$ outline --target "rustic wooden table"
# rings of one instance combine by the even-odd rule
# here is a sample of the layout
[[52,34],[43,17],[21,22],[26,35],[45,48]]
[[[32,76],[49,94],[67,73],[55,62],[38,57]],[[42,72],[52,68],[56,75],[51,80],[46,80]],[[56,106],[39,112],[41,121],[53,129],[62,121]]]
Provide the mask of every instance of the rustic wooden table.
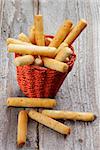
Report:
[[[88,27],[81,35],[75,43],[74,45],[77,56],[77,60],[76,61],[73,69],[64,82],[58,93],[56,97],[58,104],[57,109],[71,110],[76,111],[91,111],[95,113],[98,117],[94,122],[90,123],[79,122],[69,121],[64,121],[64,123],[72,127],[72,131],[70,135],[65,138],[61,135],[46,127],[37,123],[36,121],[29,120],[28,129],[28,135],[26,145],[21,150],[99,150],[100,146],[99,121],[99,83],[100,78],[99,77],[100,66],[99,65],[99,51],[100,47],[99,43],[100,37],[100,1],[98,0],[47,0],[40,0],[39,5],[39,10],[44,18],[45,33],[50,34],[55,34],[59,26],[65,18],[70,18],[75,23],[81,18],[85,18],[88,22]],[[16,76],[15,67],[13,63],[13,54],[8,54],[6,46],[5,41],[8,37],[13,37],[17,38],[17,35],[21,32],[27,33],[27,28],[31,25],[33,21],[33,17],[37,10],[36,9],[35,1],[29,0],[0,0],[0,150],[17,150],[16,143],[17,117],[20,108],[7,108],[6,103],[7,97],[16,96],[23,96],[16,82]]]

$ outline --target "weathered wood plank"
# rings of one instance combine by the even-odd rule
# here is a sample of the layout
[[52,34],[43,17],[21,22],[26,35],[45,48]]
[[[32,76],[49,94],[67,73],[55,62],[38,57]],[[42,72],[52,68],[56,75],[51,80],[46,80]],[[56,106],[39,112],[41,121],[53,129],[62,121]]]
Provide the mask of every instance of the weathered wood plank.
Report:
[[[20,109],[18,108],[7,108],[6,105],[6,101],[7,97],[12,96],[23,96],[23,95],[18,86],[16,80],[16,69],[13,63],[14,55],[12,54],[8,54],[7,51],[5,43],[5,39],[9,37],[16,37],[17,39],[18,34],[21,32],[27,33],[28,28],[33,21],[33,8],[32,1],[22,0],[21,1],[13,0],[8,1],[6,0],[1,0],[0,3],[0,8],[2,8],[0,12],[0,18],[1,32],[1,36],[2,40],[0,40],[0,50],[1,48],[0,57],[0,101],[1,99],[0,108],[0,150],[13,150],[17,149],[16,144],[17,123],[17,116]],[[21,149],[27,149],[32,150],[37,148],[37,133],[36,135],[37,129],[37,123],[33,122],[34,121],[29,121],[28,128],[29,128],[28,133],[27,141],[25,146]]]
[[[70,110],[79,111],[92,111],[98,115],[99,112],[98,107],[99,98],[97,94],[98,86],[97,84],[98,80],[97,76],[99,75],[98,68],[98,51],[100,47],[98,44],[98,36],[100,39],[100,35],[98,34],[99,26],[98,20],[99,14],[98,1],[94,1],[74,0],[75,1],[65,0],[61,1],[59,0],[55,1],[51,0],[50,1],[42,0],[44,1],[40,1],[40,10],[44,17],[45,31],[47,33],[54,34],[56,31],[58,27],[65,18],[69,18],[72,19],[75,24],[80,18],[85,18],[88,22],[88,27],[75,43],[74,45],[77,56],[77,60],[76,61],[73,69],[64,82],[61,88],[56,97],[58,102],[57,110],[58,109]],[[67,150],[81,150],[79,149],[85,150],[83,149],[90,150],[99,149],[99,144],[98,135],[99,137],[98,128],[98,122],[99,118],[92,123],[88,123],[76,122],[65,121],[65,124],[69,125],[72,127],[72,131],[70,135],[66,138],[65,138],[61,135],[52,131],[41,125],[39,125],[39,146],[40,150],[52,150],[50,149],[57,150],[62,150],[60,149]]]
[[[75,24],[80,18],[86,18],[89,24],[87,29],[74,44],[75,50],[77,54],[77,59],[75,63],[74,67],[72,71],[66,79],[56,97],[58,104],[57,109],[64,109],[80,111],[93,111],[98,117],[99,111],[98,105],[99,103],[99,97],[98,93],[99,85],[98,83],[99,79],[99,50],[100,46],[99,45],[100,34],[98,33],[99,29],[99,22],[100,18],[99,13],[99,0],[86,0],[88,1],[80,0],[64,0],[60,1],[60,0],[55,1],[51,0],[47,1],[45,0],[41,0],[39,4],[40,11],[43,15],[45,28],[45,33],[50,34],[55,34],[58,27],[62,22],[66,18],[71,18]],[[19,0],[21,1],[13,0],[1,0],[0,3],[0,50],[0,150],[16,150],[16,140],[17,120],[17,116],[20,109],[10,108],[6,108],[6,98],[9,96],[22,96],[22,92],[20,91],[16,81],[16,77],[15,68],[13,64],[13,55],[7,53],[5,42],[5,39],[10,36],[13,37],[17,37],[18,33],[22,32],[27,33],[28,26],[30,26],[33,21],[33,15],[37,12],[36,5],[32,5],[32,0]],[[26,144],[22,149],[26,149],[30,150],[36,149],[45,150],[49,149],[58,150],[64,149],[71,150],[85,150],[99,150],[99,140],[98,126],[99,118],[92,123],[75,122],[67,121],[63,122],[72,127],[72,131],[70,135],[66,138],[59,134],[41,125],[39,125],[35,122],[29,119],[28,130],[28,138]]]

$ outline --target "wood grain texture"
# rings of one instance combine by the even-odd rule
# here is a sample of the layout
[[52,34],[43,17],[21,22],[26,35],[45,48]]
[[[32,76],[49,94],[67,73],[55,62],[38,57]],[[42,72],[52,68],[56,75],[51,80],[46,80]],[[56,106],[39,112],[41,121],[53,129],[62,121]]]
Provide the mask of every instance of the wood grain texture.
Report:
[[[16,144],[17,124],[17,117],[18,113],[20,110],[18,107],[17,109],[11,108],[6,108],[6,98],[10,96],[23,96],[23,95],[18,86],[16,80],[16,69],[13,63],[14,54],[9,54],[7,53],[7,49],[5,43],[5,39],[9,37],[13,37],[17,38],[18,34],[21,32],[27,33],[28,29],[28,27],[32,24],[33,20],[33,8],[32,1],[20,0],[22,1],[12,0],[8,0],[10,1],[4,0],[4,1],[0,1],[0,7],[2,8],[0,14],[1,19],[0,17],[1,23],[0,21],[1,27],[1,33],[0,50],[1,48],[0,57],[0,101],[1,99],[0,108],[0,150],[15,150],[17,149]],[[34,121],[29,121],[28,128],[28,133],[26,145],[21,149],[25,150],[24,149],[32,150],[37,148],[37,123],[33,122]]]
[[62,121],[66,124],[72,126],[72,131],[70,135],[65,138],[61,135],[35,122],[36,121],[29,120],[28,129],[28,136],[26,144],[21,150],[63,150],[99,150],[100,147],[99,142],[100,135],[99,132],[99,113],[100,83],[100,60],[99,62],[100,54],[100,44],[99,46],[100,35],[99,31],[100,27],[100,4],[99,0],[55,0],[39,0],[39,10],[37,8],[37,4],[36,0],[0,0],[0,102],[0,150],[16,150],[16,140],[17,120],[17,116],[20,108],[6,108],[6,98],[9,96],[23,96],[23,95],[18,86],[16,80],[15,66],[13,64],[13,60],[14,56],[12,54],[8,54],[5,42],[5,39],[9,37],[13,37],[17,38],[18,34],[21,32],[27,33],[28,27],[32,24],[33,20],[33,15],[39,11],[43,13],[45,33],[50,34],[55,34],[59,26],[65,18],[73,19],[72,20],[75,25],[80,18],[84,18],[88,21],[88,25],[87,29],[83,32],[74,45],[77,56],[77,60],[76,61],[73,69],[65,80],[63,84],[56,97],[58,104],[57,109],[71,110],[76,111],[91,111],[95,113],[98,117],[94,122],[90,123],[77,122],[67,121]]
[[[99,98],[97,94],[96,94],[98,82],[97,76],[99,67],[97,63],[98,63],[98,55],[99,51],[98,38],[100,36],[98,33],[100,20],[98,12],[99,10],[98,5],[99,1],[79,0],[61,0],[63,1],[58,0],[54,4],[53,0],[48,1],[44,0],[40,2],[40,12],[44,15],[45,32],[48,33],[54,34],[57,30],[57,28],[65,18],[73,19],[72,20],[74,24],[81,18],[85,18],[88,22],[88,26],[87,29],[83,32],[75,43],[74,45],[77,56],[77,60],[76,61],[73,69],[64,82],[61,88],[56,97],[58,102],[57,110],[58,109],[70,110],[77,111],[93,111],[98,117],[98,104]],[[62,150],[60,149],[67,150],[82,150],[90,150],[99,149],[99,144],[98,139],[99,135],[98,130],[98,120],[100,119],[98,119],[92,123],[74,122],[65,121],[64,123],[71,126],[72,127],[72,131],[70,135],[65,139],[62,135],[56,134],[52,131],[41,125],[39,125],[39,146],[41,150],[47,150],[45,149],[52,150],[50,149],[58,150]]]

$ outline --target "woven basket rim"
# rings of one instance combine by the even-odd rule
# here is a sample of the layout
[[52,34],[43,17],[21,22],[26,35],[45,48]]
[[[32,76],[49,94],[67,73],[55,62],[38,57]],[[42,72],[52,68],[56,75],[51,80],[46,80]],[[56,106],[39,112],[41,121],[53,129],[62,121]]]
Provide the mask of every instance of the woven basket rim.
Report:
[[[32,64],[33,65],[24,65],[28,67],[32,66],[32,69],[34,69],[42,71],[53,70],[51,69],[43,67],[45,66],[40,67],[42,66],[36,66]],[[76,54],[75,54],[73,46],[71,44],[70,48],[72,49],[73,53],[74,59],[73,63],[71,63],[70,67],[72,67],[76,59]],[[45,35],[45,37],[51,38],[55,38],[54,37],[53,35]],[[21,55],[16,53],[15,54],[15,58]],[[19,65],[18,67],[20,67]],[[21,67],[23,67],[22,65]],[[58,71],[57,70],[57,72],[58,72]]]

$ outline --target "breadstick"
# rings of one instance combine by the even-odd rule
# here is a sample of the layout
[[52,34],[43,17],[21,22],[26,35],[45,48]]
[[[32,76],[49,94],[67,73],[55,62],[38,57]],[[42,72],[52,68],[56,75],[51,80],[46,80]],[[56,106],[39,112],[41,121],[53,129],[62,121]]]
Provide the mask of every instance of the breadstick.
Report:
[[41,46],[45,46],[45,41],[44,35],[43,31],[44,33],[43,28],[43,19],[42,15],[35,15],[34,19],[35,29],[35,40],[37,45]]
[[41,66],[43,66],[43,62],[40,56],[36,58],[34,62],[34,65]]
[[7,99],[7,106],[22,107],[38,107],[51,108],[55,106],[56,106],[56,100],[55,99],[43,98],[28,98],[16,97],[12,97],[11,99],[11,97]]
[[31,43],[35,44],[35,29],[34,25],[30,27],[29,31],[29,35],[28,35],[31,42]]
[[63,49],[66,47],[68,47],[68,44],[64,42],[58,47],[57,51],[56,49],[56,54],[57,54]]
[[30,118],[48,127],[62,134],[66,134],[65,135],[69,134],[71,129],[69,129],[71,128],[67,126],[51,118],[49,118],[49,117],[44,115],[40,113],[35,111],[36,110],[30,110],[28,114]]
[[28,119],[27,112],[23,110],[19,112],[18,119],[18,123],[17,136],[17,145],[18,147],[22,147],[26,142],[27,128],[27,123]]
[[18,37],[18,39],[24,42],[26,42],[30,43],[30,41],[28,37],[23,33],[20,33]]
[[81,19],[73,29],[69,34],[64,41],[66,43],[69,45],[71,45],[80,34],[85,28],[87,26],[87,22],[83,19]]
[[71,26],[72,26],[72,22],[69,20],[65,20],[64,22],[60,27],[52,41],[49,45],[50,47],[54,47],[58,48],[59,46],[68,34],[69,34]]
[[29,65],[33,63],[34,61],[34,56],[30,55],[23,55],[25,56],[20,56],[15,58],[14,63],[16,66],[20,66]]
[[62,62],[57,61],[57,60],[45,57],[43,59],[42,57],[44,64],[44,66],[51,69],[58,71],[63,73],[68,71],[68,67],[69,68],[67,64]]
[[48,39],[46,36],[45,41],[45,45],[48,46],[51,42],[53,39],[48,37]]
[[41,46],[31,45],[33,44],[27,45],[13,44],[9,44],[8,46],[8,50],[9,52],[13,52],[21,54],[37,55],[52,57],[54,57],[56,54],[56,48],[52,47]]
[[89,112],[76,112],[68,111],[64,111],[60,110],[62,111],[56,110],[43,110],[42,113],[43,114],[48,116],[49,117],[56,119],[67,119],[74,120],[89,121],[93,121],[95,119],[95,115],[93,113]]
[[23,42],[20,40],[19,40],[12,38],[8,38],[6,42],[7,42],[7,45],[12,44],[17,44],[28,45],[32,43]]
[[55,59],[62,62],[65,62],[67,57],[68,57],[72,54],[72,50],[70,48],[66,47],[60,51],[56,56]]

